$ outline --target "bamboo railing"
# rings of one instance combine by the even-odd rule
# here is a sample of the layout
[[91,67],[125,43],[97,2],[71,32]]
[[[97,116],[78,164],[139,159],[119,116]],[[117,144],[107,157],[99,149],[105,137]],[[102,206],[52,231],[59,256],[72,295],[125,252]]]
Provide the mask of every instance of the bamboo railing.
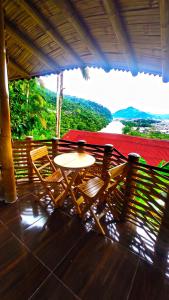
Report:
[[64,152],[64,153],[79,150],[81,147],[85,151],[95,156],[96,162],[102,164],[106,165],[105,159],[109,157],[108,161],[111,162],[112,166],[117,165],[127,160],[126,157],[121,154],[111,145],[104,145],[106,146],[88,144],[83,141],[75,142],[54,138],[50,140],[33,140],[32,137],[27,137],[24,141],[16,140],[13,141],[13,155],[14,159],[15,175],[17,183],[21,183],[26,181],[30,181],[35,180],[36,176],[33,172],[30,161],[29,152],[33,149],[45,145],[48,147],[49,154],[53,159],[57,155]]
[[49,155],[53,158],[57,155],[64,152],[74,151],[83,149],[85,151],[95,156],[96,162],[101,167],[102,173],[108,168],[128,161],[128,170],[125,182],[121,182],[114,192],[108,195],[110,198],[116,214],[121,221],[125,222],[127,221],[145,230],[150,239],[154,241],[160,240],[161,244],[169,245],[169,170],[139,163],[138,160],[138,156],[134,154],[130,154],[128,158],[124,156],[116,149],[111,145],[96,145],[88,144],[83,141],[75,142],[54,138],[50,140],[44,140],[38,141],[34,140],[30,137],[28,137],[23,141],[13,140],[13,150],[15,174],[17,184],[25,182],[32,182],[37,180],[36,174],[33,172],[29,157],[29,153],[31,149],[45,145],[48,147]]

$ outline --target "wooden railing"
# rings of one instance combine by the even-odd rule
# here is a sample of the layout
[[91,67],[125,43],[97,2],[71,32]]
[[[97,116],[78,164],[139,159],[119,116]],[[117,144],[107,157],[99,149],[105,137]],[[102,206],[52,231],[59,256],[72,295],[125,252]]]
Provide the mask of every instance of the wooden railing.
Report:
[[102,163],[106,168],[107,163],[113,165],[111,166],[117,165],[128,160],[128,159],[119,152],[111,145],[104,145],[106,146],[88,144],[84,141],[74,142],[55,138],[48,140],[33,140],[32,137],[27,137],[24,141],[14,140],[13,143],[13,152],[15,171],[15,175],[17,183],[24,181],[31,181],[36,178],[36,175],[33,173],[32,168],[30,161],[29,154],[30,150],[45,145],[48,147],[49,154],[53,159],[57,155],[61,153],[66,152],[75,151],[83,148],[83,150],[95,156],[97,163]]
[[22,183],[26,181],[33,181],[37,179],[35,174],[32,170],[29,158],[29,153],[31,149],[45,145],[47,146],[51,157],[54,157],[62,152],[66,152],[80,150],[82,149],[95,156],[96,162],[102,165],[103,173],[105,169],[128,161],[128,170],[125,182],[120,183],[120,184],[113,193],[109,195],[113,204],[116,215],[123,222],[128,221],[143,229],[152,240],[161,242],[161,244],[169,244],[169,170],[164,168],[159,168],[144,164],[138,163],[137,155],[131,155],[127,158],[111,145],[104,145],[106,146],[88,144],[83,141],[73,142],[54,138],[49,140],[36,141],[29,137],[23,141],[13,141],[13,149],[15,170],[15,174],[17,183]]

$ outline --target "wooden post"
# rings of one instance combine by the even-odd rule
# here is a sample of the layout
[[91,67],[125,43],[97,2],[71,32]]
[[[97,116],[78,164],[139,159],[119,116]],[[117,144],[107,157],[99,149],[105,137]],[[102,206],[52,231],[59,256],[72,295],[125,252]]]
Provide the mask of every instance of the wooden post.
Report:
[[124,222],[126,217],[127,211],[128,202],[130,201],[129,198],[130,198],[131,186],[133,170],[133,164],[139,161],[140,155],[136,153],[129,153],[128,156],[128,169],[126,179],[126,184],[124,196],[124,202],[120,219],[123,223]]
[[28,170],[28,174],[29,182],[31,183],[33,180],[33,169],[30,156],[30,152],[32,149],[32,144],[33,138],[32,136],[28,136],[25,138],[26,142],[26,146],[27,160]]
[[56,135],[58,138],[59,134],[59,86],[60,78],[60,74],[57,74],[57,88],[56,103]]
[[58,150],[59,143],[59,139],[55,137],[53,137],[52,140],[52,154],[53,160],[57,154],[58,154],[58,152],[59,148]]
[[162,70],[162,74],[163,82],[169,82],[169,1],[167,0],[161,0],[159,1],[160,13],[160,18],[161,36],[161,58]]
[[61,113],[63,98],[63,72],[62,72],[58,75],[57,80],[57,112],[56,119],[57,117],[56,122],[56,135],[59,139],[60,138],[60,134],[61,118]]
[[77,142],[78,148],[78,152],[83,152],[84,151],[84,147],[86,142],[85,140],[80,140]]
[[113,145],[111,144],[105,144],[104,149],[103,163],[102,172],[102,178],[105,179],[106,179],[107,175],[107,172],[110,167],[112,153],[113,151]]
[[11,137],[10,118],[9,97],[8,88],[7,65],[6,60],[5,37],[4,27],[3,4],[2,6],[3,0],[0,0],[0,103],[1,135],[1,141],[2,149],[1,153],[2,173],[2,181],[4,189],[5,203],[11,203],[15,202],[17,198],[16,193],[16,186],[14,172],[13,155],[12,150]]

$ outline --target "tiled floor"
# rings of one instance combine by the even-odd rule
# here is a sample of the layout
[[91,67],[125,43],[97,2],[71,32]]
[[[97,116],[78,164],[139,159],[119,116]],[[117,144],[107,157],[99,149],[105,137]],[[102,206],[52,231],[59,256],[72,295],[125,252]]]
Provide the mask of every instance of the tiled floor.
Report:
[[76,215],[71,215],[67,209],[58,209],[54,212],[49,208],[45,210],[26,186],[25,189],[25,194],[21,194],[19,201],[11,205],[0,204],[0,300],[49,299],[65,300],[82,299],[95,299],[99,300],[108,299],[127,299],[131,300],[148,299],[169,299],[169,272],[167,251],[155,253],[153,243],[145,238],[135,228],[135,234],[132,226],[128,224],[120,224],[116,225],[109,220],[105,221],[105,226],[107,229],[107,237],[103,237],[92,230],[91,221],[85,226]]

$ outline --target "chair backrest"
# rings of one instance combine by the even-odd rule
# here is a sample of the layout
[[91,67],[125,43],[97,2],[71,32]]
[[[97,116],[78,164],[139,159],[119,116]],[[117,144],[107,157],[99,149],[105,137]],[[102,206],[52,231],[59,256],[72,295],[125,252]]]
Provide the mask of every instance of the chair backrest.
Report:
[[113,179],[119,176],[123,176],[127,174],[126,173],[128,163],[123,163],[119,165],[111,168],[111,170],[110,168],[108,172],[111,180],[112,179]]
[[128,163],[124,163],[110,169],[108,173],[109,177],[109,183],[107,187],[106,192],[107,195],[112,193],[117,187],[120,183],[120,182],[124,181],[124,177],[125,178],[127,173],[127,169]]
[[32,164],[33,167],[36,173],[41,180],[45,179],[51,173],[56,171],[55,165],[54,165],[49,156],[47,146],[44,146],[37,148],[31,151],[30,152],[30,156]]
[[47,155],[48,155],[48,151],[47,146],[44,146],[37,148],[31,151],[30,150],[30,155],[33,162]]

